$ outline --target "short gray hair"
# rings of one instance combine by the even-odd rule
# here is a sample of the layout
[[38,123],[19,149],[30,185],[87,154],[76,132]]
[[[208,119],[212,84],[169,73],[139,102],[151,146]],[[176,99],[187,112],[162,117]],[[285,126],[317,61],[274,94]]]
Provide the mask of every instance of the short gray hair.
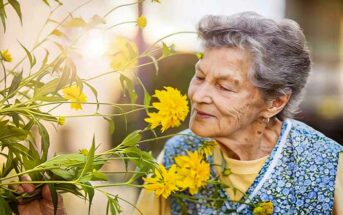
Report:
[[292,117],[297,113],[311,69],[311,61],[309,51],[304,34],[299,26],[295,21],[288,19],[284,19],[279,22],[264,17],[254,12],[245,12],[229,16],[215,16],[209,15],[201,19],[198,25],[198,34],[205,48],[237,47],[247,51],[252,58],[252,67],[249,73],[249,79],[254,85],[260,89],[266,100],[273,99],[285,94],[291,94],[290,100],[285,107],[276,117],[283,119]]

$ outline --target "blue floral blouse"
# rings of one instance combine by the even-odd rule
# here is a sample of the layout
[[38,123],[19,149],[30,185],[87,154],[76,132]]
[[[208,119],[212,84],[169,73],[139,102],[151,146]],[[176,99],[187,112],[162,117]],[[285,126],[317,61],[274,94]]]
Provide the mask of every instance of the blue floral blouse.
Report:
[[[242,199],[243,202],[256,204],[262,201],[272,201],[274,208],[274,214],[330,214],[333,206],[333,202],[335,183],[339,154],[343,149],[343,147],[314,129],[303,123],[295,120],[288,119],[283,122],[280,136],[275,147],[266,161],[255,180]],[[208,185],[193,197],[201,200],[195,202],[171,196],[171,206],[172,214],[252,214],[252,209],[250,205],[231,201],[224,188],[213,187],[216,185]],[[188,135],[175,136],[166,143],[163,163],[168,169],[174,162],[174,157],[180,155],[186,154],[186,151],[193,151],[197,150],[202,141],[208,141],[209,139],[198,137],[189,130],[181,132]],[[211,178],[218,178],[212,165],[211,170]],[[213,164],[213,158],[209,157],[208,163]],[[227,201],[211,201],[214,199],[224,199]]]

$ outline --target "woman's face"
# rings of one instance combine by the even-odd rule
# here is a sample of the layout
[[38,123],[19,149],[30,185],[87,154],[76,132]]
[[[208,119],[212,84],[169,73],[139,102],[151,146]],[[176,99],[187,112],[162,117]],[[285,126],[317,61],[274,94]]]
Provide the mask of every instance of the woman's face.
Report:
[[250,68],[250,57],[243,51],[236,48],[213,48],[205,50],[203,57],[196,65],[195,69],[195,73],[190,83],[188,93],[192,106],[190,121],[190,129],[199,136],[215,138],[233,136],[235,132],[247,130],[260,118],[262,113],[266,109],[266,104],[262,98],[260,91],[248,80],[248,72]]

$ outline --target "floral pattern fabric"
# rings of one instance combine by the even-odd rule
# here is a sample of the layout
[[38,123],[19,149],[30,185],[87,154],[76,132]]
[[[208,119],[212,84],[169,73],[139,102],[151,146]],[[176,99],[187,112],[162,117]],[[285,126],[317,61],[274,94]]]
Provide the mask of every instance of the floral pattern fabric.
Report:
[[[272,201],[274,208],[274,214],[331,214],[339,154],[343,149],[339,144],[305,124],[295,120],[288,119],[283,122],[280,136],[273,150],[263,166],[255,180],[242,199],[242,202],[256,204],[262,201]],[[229,197],[223,188],[217,188],[210,184],[193,197],[199,200],[197,202],[171,197],[171,204],[172,214],[252,214],[252,209],[250,205],[230,201]],[[192,133],[189,129],[180,133],[182,134],[171,139],[166,143],[163,163],[168,169],[174,162],[174,156],[185,155],[187,151],[193,151],[197,150],[203,141],[211,141],[207,138],[201,138]],[[218,178],[212,165],[211,170],[211,178]],[[224,199],[227,201],[221,203],[210,201],[212,199]],[[213,165],[213,159],[210,155],[208,162]]]

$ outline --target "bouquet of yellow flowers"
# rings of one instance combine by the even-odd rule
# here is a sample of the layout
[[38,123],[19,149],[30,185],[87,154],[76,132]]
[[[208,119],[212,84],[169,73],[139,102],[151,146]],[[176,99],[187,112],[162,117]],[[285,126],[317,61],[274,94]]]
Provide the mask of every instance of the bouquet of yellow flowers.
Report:
[[[0,157],[4,160],[0,174],[0,214],[7,215],[18,212],[17,204],[41,198],[42,188],[48,184],[56,213],[58,202],[58,193],[71,193],[89,201],[89,211],[96,190],[107,198],[107,213],[118,214],[122,210],[118,200],[124,200],[118,195],[103,190],[104,187],[125,186],[143,187],[167,199],[171,194],[178,198],[197,201],[196,194],[207,185],[224,186],[217,178],[211,178],[209,158],[217,144],[212,141],[204,142],[197,151],[187,151],[185,155],[177,156],[173,165],[168,169],[155,161],[151,153],[140,149],[139,144],[169,137],[174,135],[157,136],[154,129],[160,129],[161,134],[168,129],[180,126],[189,113],[189,105],[186,97],[178,89],[168,86],[158,90],[151,96],[138,75],[133,71],[140,67],[152,64],[158,70],[158,61],[175,54],[174,47],[163,42],[165,38],[181,33],[195,33],[193,32],[179,32],[168,35],[158,40],[144,51],[139,51],[135,43],[117,35],[114,43],[115,51],[110,54],[110,70],[85,79],[78,72],[79,68],[72,56],[77,55],[79,50],[77,45],[84,35],[91,30],[110,31],[123,24],[134,24],[140,29],[145,28],[147,24],[146,16],[138,16],[135,20],[120,22],[115,24],[107,23],[107,17],[118,9],[142,3],[144,0],[116,6],[100,17],[96,14],[87,20],[81,17],[75,17],[75,12],[92,1],[87,1],[74,9],[60,22],[51,17],[64,5],[60,0],[41,0],[50,7],[55,6],[50,12],[31,49],[19,42],[26,56],[18,60],[9,49],[0,50],[0,62],[2,69],[2,76],[0,76]],[[50,136],[46,125],[63,126],[68,118],[77,117],[102,117],[109,123],[109,127],[114,131],[112,116],[123,116],[138,111],[145,111],[147,116],[145,119],[146,127],[129,133],[120,144],[109,150],[97,152],[97,145],[94,137],[90,149],[81,149],[79,152],[49,156]],[[92,85],[91,81],[105,76],[117,74],[124,92],[130,98],[130,104],[100,102],[97,89]],[[131,161],[136,168],[125,182],[96,184],[90,181],[109,181],[107,172],[103,171],[103,166],[114,160],[119,160],[126,164]],[[7,4],[0,0],[0,16],[5,33],[6,30],[6,11],[10,8],[14,9],[20,20],[23,19],[20,3],[16,0],[8,0]],[[67,103],[71,109],[80,110],[86,105],[95,107],[95,112],[90,114],[65,115],[59,108]],[[271,202],[263,202],[253,206],[253,214],[270,214],[274,211]],[[26,194],[15,188],[24,184],[35,184],[35,191]],[[101,113],[101,106],[108,106],[118,109],[120,113],[107,114]],[[143,105],[137,103],[136,87],[140,87],[144,93]],[[216,207],[222,205],[225,199],[219,197],[212,199]],[[156,135],[154,138],[142,140],[144,132],[151,132]],[[44,58],[36,58],[37,49],[45,50]],[[93,94],[94,102],[85,94],[85,88]],[[135,183],[138,178],[143,178],[145,185],[139,185]],[[45,47],[48,43],[54,45],[54,53]],[[149,62],[139,65],[140,59],[149,59]],[[48,29],[49,34],[42,36],[41,34]],[[68,35],[72,29],[77,35]],[[225,174],[231,174],[228,167]],[[30,181],[24,180],[29,175]],[[201,58],[200,52],[196,57]],[[10,62],[16,63],[13,67]]]
[[[74,12],[92,1],[87,1],[73,10],[61,21],[57,21],[51,17],[64,5],[61,1],[50,2],[45,0],[41,1],[50,6],[55,5],[40,32],[37,40],[30,49],[20,43],[25,53],[23,59],[16,59],[9,49],[1,50],[0,57],[2,72],[0,83],[0,155],[4,161],[0,174],[0,214],[7,214],[18,213],[17,204],[40,198],[42,187],[47,184],[51,192],[51,197],[56,210],[58,203],[57,192],[64,192],[70,193],[88,200],[91,207],[94,191],[99,191],[107,197],[107,211],[112,214],[116,214],[122,210],[118,202],[121,197],[100,188],[115,186],[141,186],[134,183],[136,179],[146,176],[158,166],[150,153],[142,150],[138,147],[139,143],[151,141],[164,137],[142,140],[142,134],[161,126],[162,133],[169,128],[179,126],[188,114],[188,103],[185,96],[177,89],[170,87],[166,87],[160,90],[156,90],[153,96],[148,93],[138,75],[131,71],[139,67],[152,64],[158,69],[157,65],[160,60],[174,54],[172,45],[169,46],[162,42],[165,37],[157,41],[150,47],[144,51],[139,53],[136,45],[131,41],[122,37],[116,37],[116,51],[110,55],[111,70],[86,79],[78,74],[78,67],[71,56],[78,54],[77,44],[86,33],[95,28],[105,31],[114,30],[116,26],[124,24],[134,24],[139,28],[143,28],[148,24],[145,16],[139,16],[135,20],[122,22],[112,25],[105,20],[109,14],[113,13],[119,8],[139,4],[142,0],[128,4],[120,5],[110,9],[104,16],[95,15],[88,20],[75,16]],[[94,137],[90,148],[73,153],[49,156],[50,138],[47,123],[56,126],[63,126],[69,117],[87,117],[91,116],[102,117],[110,123],[109,128],[115,129],[111,116],[125,115],[137,111],[146,111],[148,116],[145,120],[148,124],[144,129],[132,131],[117,147],[103,152],[96,152],[97,148]],[[91,81],[114,73],[118,75],[124,92],[128,94],[131,104],[107,103],[99,101],[96,87],[92,86]],[[137,168],[126,182],[95,185],[89,181],[108,181],[107,173],[101,170],[104,165],[113,160],[120,160],[126,163],[130,160]],[[6,30],[6,12],[9,8],[13,8],[21,20],[23,19],[20,3],[14,0],[4,3],[0,0],[0,14],[4,31]],[[96,109],[94,113],[85,115],[65,115],[57,109],[64,104],[69,104],[71,109],[80,110],[86,105],[93,105]],[[99,111],[101,106],[110,106],[121,110],[126,107],[130,107],[129,111],[111,114],[103,114]],[[22,193],[14,187],[27,183],[35,184],[35,191],[30,193]],[[137,94],[134,87],[141,87],[144,93],[144,104],[136,104]],[[92,92],[95,101],[91,101],[83,91],[87,88]],[[35,56],[38,49],[45,50],[45,56],[41,59]],[[143,58],[151,59],[148,63],[139,66],[138,61]],[[51,54],[52,49],[45,49],[46,44],[54,45],[56,53]],[[79,33],[75,36],[67,35],[71,29]],[[40,35],[48,28],[50,32],[44,36]],[[26,181],[23,176],[29,176],[31,181]],[[28,63],[27,69],[23,63]],[[9,62],[16,62],[14,66]],[[62,39],[68,43],[60,42]],[[54,27],[49,29],[48,25]],[[37,130],[38,134],[32,131]]]

